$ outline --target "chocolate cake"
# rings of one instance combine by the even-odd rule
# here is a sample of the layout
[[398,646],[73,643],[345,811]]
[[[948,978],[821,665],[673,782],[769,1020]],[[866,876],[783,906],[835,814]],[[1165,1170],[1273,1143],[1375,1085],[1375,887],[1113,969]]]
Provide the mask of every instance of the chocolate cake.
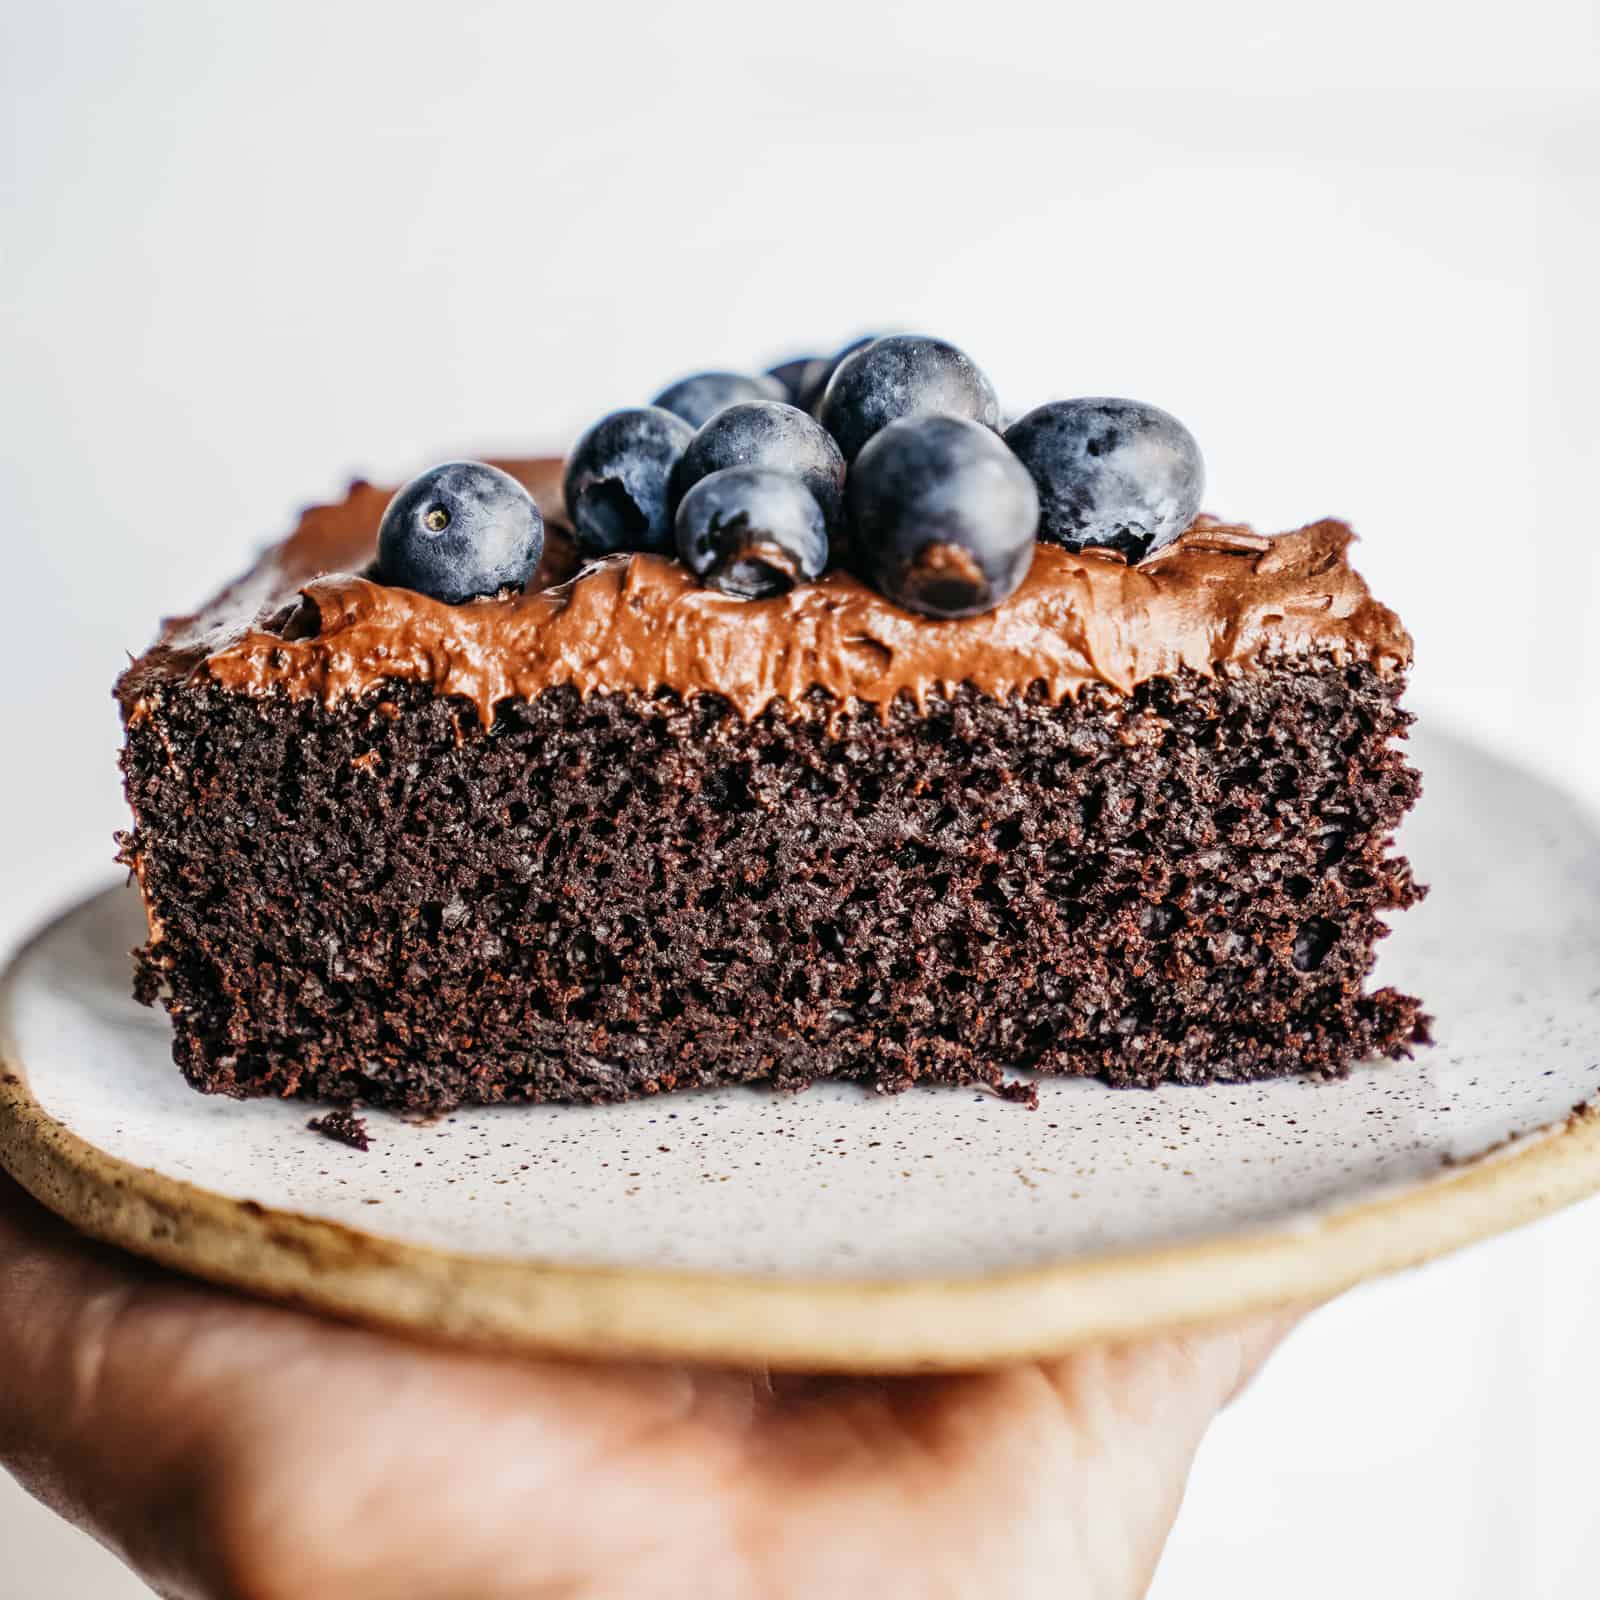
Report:
[[1136,565],[1114,551],[1040,541],[1019,587],[990,609],[952,621],[906,609],[840,565],[765,599],[706,588],[670,554],[636,549],[585,562],[564,513],[558,462],[501,462],[538,501],[547,530],[537,574],[522,588],[450,604],[384,579],[373,563],[388,493],[358,482],[341,504],[309,510],[294,533],[197,615],[175,620],[119,680],[133,830],[120,840],[150,913],[136,992],[171,1013],[176,1062],[197,1089],[420,1109],[509,1100],[601,1101],[707,1085],[853,1079],[885,1091],[922,1083],[1006,1085],[1015,1069],[1097,1076],[1117,1086],[1341,1073],[1364,1055],[1402,1056],[1425,1032],[1417,1001],[1390,989],[1364,992],[1383,916],[1420,896],[1391,836],[1419,787],[1399,748],[1410,638],[1348,565],[1349,528],[1329,520],[1270,538],[1204,517]]

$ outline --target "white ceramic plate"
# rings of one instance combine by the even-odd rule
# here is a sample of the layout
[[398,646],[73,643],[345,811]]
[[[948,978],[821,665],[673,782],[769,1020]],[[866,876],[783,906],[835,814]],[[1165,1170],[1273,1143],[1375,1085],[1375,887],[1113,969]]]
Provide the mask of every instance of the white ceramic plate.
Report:
[[1364,1065],[1346,1082],[1114,1091],[1095,1083],[1042,1080],[1036,1112],[970,1091],[922,1090],[887,1099],[836,1086],[789,1098],[762,1091],[706,1092],[611,1107],[471,1109],[426,1125],[368,1112],[373,1149],[360,1154],[309,1132],[303,1103],[227,1101],[193,1094],[171,1064],[166,1019],[130,1001],[128,950],[143,938],[137,895],[116,888],[64,915],[19,956],[0,988],[0,1160],[49,1205],[88,1231],[183,1269],[336,1312],[490,1345],[867,1369],[908,1369],[994,1362],[1315,1296],[1454,1247],[1600,1188],[1600,1120],[1578,1109],[1600,1093],[1600,833],[1570,800],[1494,758],[1451,740],[1417,739],[1427,792],[1403,842],[1431,898],[1400,918],[1376,977],[1424,997],[1439,1041],[1409,1063]]

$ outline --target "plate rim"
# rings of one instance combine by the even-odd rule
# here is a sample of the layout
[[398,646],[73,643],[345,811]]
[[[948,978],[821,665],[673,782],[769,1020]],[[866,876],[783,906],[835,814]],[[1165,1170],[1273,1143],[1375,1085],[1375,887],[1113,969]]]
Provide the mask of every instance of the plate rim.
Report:
[[988,1273],[894,1279],[789,1277],[471,1255],[373,1234],[331,1220],[238,1200],[110,1154],[50,1115],[34,1095],[9,1021],[12,995],[27,957],[66,920],[123,891],[114,886],[83,897],[52,917],[12,953],[0,978],[0,1167],[49,1210],[88,1236],[194,1277],[361,1324],[486,1350],[552,1356],[663,1360],[821,1372],[890,1373],[969,1370],[1058,1355],[1083,1346],[1182,1331],[1330,1297],[1364,1280],[1397,1272],[1530,1221],[1600,1191],[1600,1095],[1579,1104],[1566,1116],[1418,1179],[1345,1205],[1293,1213],[1268,1226]]

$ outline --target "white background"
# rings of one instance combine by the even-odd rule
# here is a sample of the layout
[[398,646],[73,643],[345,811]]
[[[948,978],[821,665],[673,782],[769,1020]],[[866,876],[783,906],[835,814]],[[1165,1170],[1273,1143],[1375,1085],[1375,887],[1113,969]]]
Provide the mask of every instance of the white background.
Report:
[[[1591,0],[1533,0],[1513,9],[1412,3],[1008,4],[437,5],[424,20],[401,4],[80,3],[0,10],[0,472],[0,944],[76,891],[106,880],[119,807],[109,681],[163,613],[191,604],[354,469],[390,478],[448,453],[562,443],[582,421],[699,365],[744,365],[886,325],[946,334],[986,365],[1012,409],[1071,392],[1134,394],[1183,416],[1207,450],[1213,509],[1272,528],[1343,514],[1365,534],[1358,562],[1418,637],[1414,705],[1600,800],[1600,23]],[[1156,1596],[1569,1596],[1595,1591],[1593,1436],[1600,1421],[1600,1211],[1593,1205],[1325,1310],[1207,1444]],[[110,1599],[141,1590],[0,1481],[0,1595]]]

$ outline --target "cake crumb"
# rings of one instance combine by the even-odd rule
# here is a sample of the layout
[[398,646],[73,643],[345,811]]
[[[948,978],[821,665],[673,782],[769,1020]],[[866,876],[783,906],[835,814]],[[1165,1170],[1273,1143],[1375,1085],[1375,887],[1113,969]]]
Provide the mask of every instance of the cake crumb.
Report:
[[307,1125],[310,1130],[330,1139],[365,1153],[370,1149],[370,1140],[364,1120],[348,1109],[339,1109],[311,1119]]

